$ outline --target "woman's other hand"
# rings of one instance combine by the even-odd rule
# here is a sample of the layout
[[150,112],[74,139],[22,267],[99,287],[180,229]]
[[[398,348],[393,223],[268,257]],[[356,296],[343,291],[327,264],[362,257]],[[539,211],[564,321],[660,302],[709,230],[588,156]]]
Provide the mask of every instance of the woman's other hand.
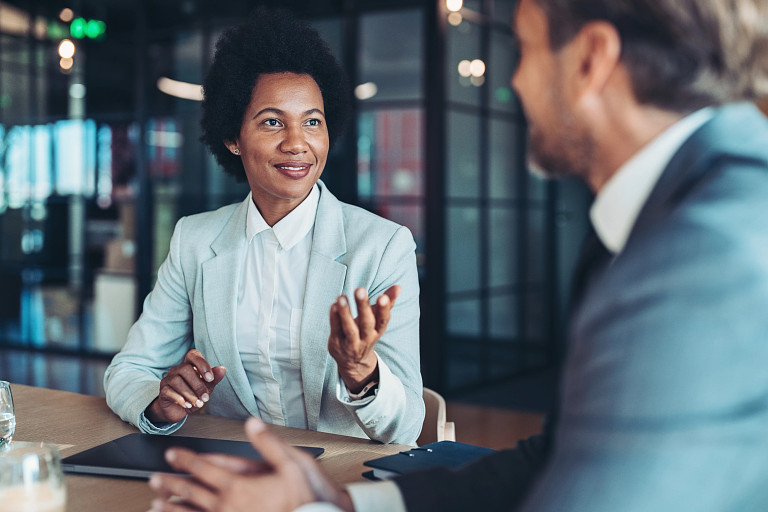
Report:
[[161,381],[159,395],[147,408],[145,412],[146,417],[153,423],[175,423],[182,420],[189,413],[199,410],[210,399],[210,395],[214,388],[224,377],[226,373],[226,368],[222,366],[212,367],[197,349],[193,349],[188,351],[180,364],[170,368]]
[[340,375],[350,393],[359,393],[367,383],[378,378],[378,364],[374,346],[384,333],[390,318],[390,312],[401,289],[399,285],[394,285],[385,291],[378,299],[374,305],[370,305],[367,291],[363,288],[357,288],[354,293],[358,314],[357,318],[353,318],[346,296],[340,296],[330,309],[330,323],[331,331],[328,344],[330,354],[337,362]]

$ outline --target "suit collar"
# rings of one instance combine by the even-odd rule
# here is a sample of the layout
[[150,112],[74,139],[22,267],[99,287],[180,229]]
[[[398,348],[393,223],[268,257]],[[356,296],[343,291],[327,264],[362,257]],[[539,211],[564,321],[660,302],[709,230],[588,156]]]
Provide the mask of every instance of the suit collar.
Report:
[[236,325],[237,295],[243,254],[246,244],[246,220],[249,196],[236,209],[219,234],[210,245],[215,256],[202,264],[202,286],[205,316],[209,339],[219,363],[227,368],[227,378],[245,409],[252,415],[259,415],[257,403],[252,393],[239,353],[236,341]]
[[211,244],[211,248],[216,256],[236,250],[242,250],[243,244],[246,240],[246,222],[248,207],[248,201],[250,201],[250,193],[247,198],[239,204],[219,234]]
[[320,199],[318,204],[313,241],[312,252],[317,253],[333,260],[338,258],[347,252],[346,238],[342,208],[342,204],[327,188],[322,181],[317,181],[320,192]]
[[706,173],[717,169],[716,161],[726,155],[737,156],[742,159],[756,158],[765,159],[764,153],[759,155],[757,151],[764,151],[765,141],[768,134],[768,124],[763,114],[752,103],[734,103],[717,108],[712,118],[703,125],[686,140],[672,158],[654,187],[640,212],[627,242],[630,243],[633,236],[647,227],[657,223],[668,216],[671,210],[679,204],[680,196],[691,190]]
[[699,110],[681,119],[665,130],[622,165],[618,170],[601,188],[590,209],[590,218],[595,231],[603,245],[614,254],[621,253],[637,217],[658,179],[676,152],[695,131],[713,116],[713,110],[710,106]]
[[330,383],[334,383],[337,378],[335,364],[329,365],[328,338],[330,333],[329,312],[330,306],[344,290],[347,267],[337,260],[347,252],[347,248],[342,205],[319,180],[320,195],[313,237],[312,251],[309,263],[302,318],[301,337],[301,369],[308,426],[312,431],[317,429],[326,374]]

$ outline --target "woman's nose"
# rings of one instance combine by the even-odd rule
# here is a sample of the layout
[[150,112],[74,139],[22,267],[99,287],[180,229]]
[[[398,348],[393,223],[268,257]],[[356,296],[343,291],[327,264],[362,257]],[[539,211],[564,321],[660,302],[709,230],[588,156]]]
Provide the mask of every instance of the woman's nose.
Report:
[[304,132],[300,127],[289,127],[284,131],[285,136],[281,144],[281,150],[288,153],[295,154],[303,152],[307,150],[307,144]]

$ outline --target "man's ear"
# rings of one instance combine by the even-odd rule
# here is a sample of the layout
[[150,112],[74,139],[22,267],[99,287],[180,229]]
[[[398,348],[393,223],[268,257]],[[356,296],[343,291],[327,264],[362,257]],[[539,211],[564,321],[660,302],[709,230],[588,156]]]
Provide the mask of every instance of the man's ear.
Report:
[[603,21],[595,21],[585,24],[569,44],[562,57],[569,60],[569,81],[576,99],[589,95],[599,95],[605,88],[620,62],[621,50],[621,40],[617,29],[610,23]]

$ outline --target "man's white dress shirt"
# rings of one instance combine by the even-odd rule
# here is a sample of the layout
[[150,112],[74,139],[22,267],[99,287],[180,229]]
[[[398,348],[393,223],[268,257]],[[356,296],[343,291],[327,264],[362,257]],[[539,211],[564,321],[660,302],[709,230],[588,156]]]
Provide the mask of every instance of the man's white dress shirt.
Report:
[[608,250],[615,254],[620,253],[623,249],[639,214],[648,197],[670,160],[685,141],[702,125],[714,115],[713,108],[704,108],[693,113],[680,120],[654,139],[621,166],[599,191],[590,209],[590,218],[597,235]]

